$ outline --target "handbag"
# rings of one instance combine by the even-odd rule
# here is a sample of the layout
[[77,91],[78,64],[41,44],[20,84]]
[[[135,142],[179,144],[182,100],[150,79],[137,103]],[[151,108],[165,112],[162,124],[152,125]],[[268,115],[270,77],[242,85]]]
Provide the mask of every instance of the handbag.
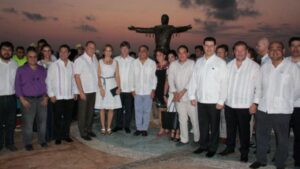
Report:
[[[162,122],[162,128],[171,130],[176,129],[180,128],[179,127],[179,122],[178,113],[176,109],[175,104],[173,101],[168,107],[167,111],[163,111],[161,114],[162,119],[161,124]],[[173,109],[171,110],[172,105],[173,105]]]

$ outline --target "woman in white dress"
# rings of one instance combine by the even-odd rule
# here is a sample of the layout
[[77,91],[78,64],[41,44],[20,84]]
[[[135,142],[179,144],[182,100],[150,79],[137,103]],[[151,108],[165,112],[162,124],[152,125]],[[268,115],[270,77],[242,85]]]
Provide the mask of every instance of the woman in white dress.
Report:
[[[113,49],[111,45],[106,45],[104,48],[103,52],[104,58],[99,60],[98,77],[99,83],[100,93],[97,94],[95,107],[96,109],[100,109],[100,119],[102,128],[101,129],[101,134],[106,134],[110,135],[112,133],[111,128],[111,124],[113,117],[113,109],[117,109],[122,107],[120,97],[119,95],[121,91],[120,90],[120,83],[119,68],[117,63],[112,57],[112,53]],[[106,109],[108,111],[107,118],[107,127],[105,127],[105,113]]]

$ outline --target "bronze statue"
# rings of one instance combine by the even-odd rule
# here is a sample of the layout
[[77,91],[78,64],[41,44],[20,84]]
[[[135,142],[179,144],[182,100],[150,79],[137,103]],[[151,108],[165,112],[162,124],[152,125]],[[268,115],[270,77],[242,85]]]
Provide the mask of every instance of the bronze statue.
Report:
[[156,49],[161,49],[167,53],[170,49],[170,41],[172,37],[173,34],[184,32],[192,28],[191,25],[183,26],[176,27],[172,25],[168,25],[169,21],[169,16],[165,14],[161,16],[161,25],[158,25],[153,27],[147,28],[136,27],[132,26],[128,27],[129,30],[132,30],[137,32],[138,33],[154,34],[155,37]]

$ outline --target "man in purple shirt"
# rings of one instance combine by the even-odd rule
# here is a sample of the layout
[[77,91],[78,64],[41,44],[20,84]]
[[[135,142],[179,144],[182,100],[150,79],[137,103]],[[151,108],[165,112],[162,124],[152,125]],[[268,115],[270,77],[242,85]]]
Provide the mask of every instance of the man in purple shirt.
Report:
[[23,126],[22,130],[23,134],[23,140],[26,150],[29,151],[33,150],[32,141],[33,127],[33,123],[36,116],[38,134],[38,140],[40,145],[45,148],[47,146],[45,134],[46,133],[47,111],[47,102],[48,102],[46,85],[45,81],[47,74],[47,70],[37,64],[37,53],[34,48],[29,48],[27,52],[28,63],[18,69],[16,75],[15,84],[15,88],[16,94],[19,98],[22,106],[23,114],[22,118]]

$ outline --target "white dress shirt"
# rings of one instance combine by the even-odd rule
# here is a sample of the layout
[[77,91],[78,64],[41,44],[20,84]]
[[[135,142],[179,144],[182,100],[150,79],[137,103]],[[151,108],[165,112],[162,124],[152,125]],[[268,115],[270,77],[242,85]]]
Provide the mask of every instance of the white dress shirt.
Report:
[[99,90],[98,83],[98,61],[95,55],[92,58],[85,53],[79,57],[75,60],[74,67],[75,76],[76,75],[80,75],[81,82],[84,93],[93,93],[98,91]]
[[10,61],[8,63],[4,62],[1,58],[0,61],[0,75],[1,79],[0,88],[0,96],[12,95],[15,94],[15,79],[16,73],[18,66],[18,64],[14,61],[11,58]]
[[203,57],[197,60],[193,72],[190,82],[188,92],[189,99],[192,100],[197,99],[198,102],[208,104],[218,104],[223,105],[226,99],[227,87],[227,69],[225,61],[220,58],[214,54],[214,55],[207,59]]
[[[294,107],[300,108],[300,96],[298,97],[297,97],[295,102]],[[297,62],[296,63],[298,68],[300,69],[300,61],[299,61]],[[292,57],[288,57],[285,59],[292,61],[291,58]],[[295,63],[295,62],[294,61],[294,63]]]
[[[189,59],[182,63],[181,63],[177,60],[171,63],[171,64],[168,70],[168,78],[169,88],[169,92],[173,93],[174,92],[179,92],[183,90],[184,89],[188,90],[188,86],[193,72],[194,65],[194,61],[193,61]],[[189,99],[187,93],[187,91],[183,96],[180,101],[189,101]]]
[[119,66],[120,82],[121,88],[121,92],[123,92],[127,93],[131,92],[132,86],[131,82],[129,77],[133,75],[130,74],[130,68],[134,60],[134,58],[133,58],[128,55],[127,57],[118,56],[113,60],[116,60]]
[[57,100],[65,100],[74,98],[74,95],[79,93],[78,92],[74,77],[74,69],[73,64],[72,62],[68,60],[67,65],[60,59],[58,59],[58,60],[52,63],[48,69],[46,81],[47,87],[47,92],[49,97],[51,97],[55,96]]
[[261,81],[259,89],[259,104],[258,109],[269,114],[291,114],[293,111],[296,98],[299,98],[300,94],[300,85],[299,81],[300,75],[300,71],[296,64],[286,59],[285,59],[276,67],[273,66],[272,62],[269,62],[263,65],[260,71],[260,81]]
[[156,89],[157,82],[157,78],[155,73],[156,71],[156,63],[152,60],[148,58],[144,63],[143,65],[138,57],[137,59],[134,60],[130,71],[132,72],[132,78],[131,76],[133,86],[132,91],[136,91],[134,92],[138,95],[150,95],[152,91]]
[[258,64],[247,57],[246,58],[242,63],[238,69],[236,62],[237,63],[236,59],[232,60],[227,66],[228,71],[227,80],[228,80],[227,97],[225,104],[230,107],[233,108],[248,108],[254,103],[258,104],[258,100],[255,100],[255,90],[259,82],[259,72],[260,68]]

